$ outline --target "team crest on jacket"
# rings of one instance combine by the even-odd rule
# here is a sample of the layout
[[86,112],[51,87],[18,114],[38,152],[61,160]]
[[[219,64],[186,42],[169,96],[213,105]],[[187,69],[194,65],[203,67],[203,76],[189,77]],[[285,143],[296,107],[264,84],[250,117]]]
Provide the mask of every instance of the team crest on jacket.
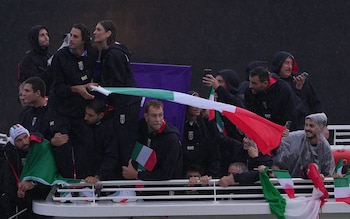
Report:
[[30,125],[35,126],[37,119],[37,117],[33,117],[32,122],[32,124]]
[[188,138],[189,140],[193,140],[194,138],[194,131],[188,131]]
[[83,61],[79,61],[78,63],[78,67],[81,72],[84,68],[84,64]]
[[125,114],[121,114],[120,117],[120,124],[125,124],[126,118]]

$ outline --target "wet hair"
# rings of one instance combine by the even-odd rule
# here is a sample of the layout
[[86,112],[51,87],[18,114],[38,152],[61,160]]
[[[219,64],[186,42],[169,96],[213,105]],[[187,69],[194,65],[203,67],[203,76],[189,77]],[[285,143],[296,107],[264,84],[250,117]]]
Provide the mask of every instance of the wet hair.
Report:
[[96,98],[92,100],[91,100],[86,107],[91,109],[95,111],[96,114],[100,114],[101,113],[106,112],[107,108],[107,105],[106,104],[103,100]]
[[41,78],[37,77],[31,77],[29,78],[22,83],[21,85],[23,85],[22,88],[23,88],[25,84],[31,84],[33,91],[35,92],[39,90],[40,92],[41,97],[45,97],[46,91],[46,87],[45,83]]
[[97,22],[102,25],[106,32],[108,31],[112,31],[111,32],[110,38],[109,36],[107,40],[107,45],[111,45],[115,43],[117,40],[117,28],[115,23],[111,20],[104,20]]
[[257,76],[259,77],[259,81],[262,82],[269,81],[269,74],[268,70],[264,67],[258,67],[256,68],[251,71],[250,71],[249,75],[250,77]]
[[242,162],[233,162],[235,163],[231,163],[229,166],[229,167],[234,166],[241,169],[242,173],[244,172],[248,172],[248,167]]
[[91,34],[88,28],[83,24],[79,23],[80,24],[74,24],[72,28],[75,28],[80,30],[81,31],[82,39],[84,42],[84,49],[86,49],[91,46]]
[[202,176],[204,174],[204,170],[203,169],[200,165],[196,164],[191,164],[186,170],[186,174],[189,172],[197,172]]
[[147,113],[149,112],[149,109],[151,106],[155,108],[163,108],[163,104],[162,102],[158,100],[152,99],[153,100],[149,100],[145,105],[144,112]]

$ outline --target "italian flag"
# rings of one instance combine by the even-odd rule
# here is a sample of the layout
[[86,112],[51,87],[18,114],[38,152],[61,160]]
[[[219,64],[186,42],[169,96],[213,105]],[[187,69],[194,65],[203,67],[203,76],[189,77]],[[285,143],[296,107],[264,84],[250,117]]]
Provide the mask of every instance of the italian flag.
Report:
[[[25,163],[20,177],[20,181],[35,181],[45,185],[67,184],[68,179],[63,178],[58,172],[54,156],[50,142],[43,138],[42,142],[35,141],[31,141],[29,149]],[[29,138],[33,139],[34,135]]]
[[[222,134],[227,135],[227,131],[224,126],[224,124],[221,118],[221,114],[220,112],[213,109],[210,109],[209,112],[209,116],[208,120],[210,121],[215,119],[216,125],[220,133],[224,133]],[[214,98],[214,89],[215,88],[211,87],[209,95],[208,100],[215,101]]]
[[324,192],[321,185],[319,185],[318,176],[321,177],[315,168],[309,168],[309,172],[311,172],[309,177],[313,182],[315,186],[311,197],[303,197],[291,198],[281,195],[280,193],[270,181],[267,172],[267,167],[263,172],[259,172],[260,181],[265,199],[268,201],[270,209],[272,214],[276,215],[280,219],[301,219],[299,218],[308,219],[314,219],[319,218],[319,212],[325,197],[329,197]]
[[334,173],[341,174],[342,173],[342,169],[344,165],[343,160],[344,159],[340,158],[337,163],[335,168]]
[[149,171],[152,171],[157,162],[156,154],[155,151],[148,147],[138,142],[136,142],[131,157],[131,159],[137,162],[142,167],[138,169],[144,170],[145,169]]
[[294,183],[288,171],[286,170],[272,170],[273,173],[278,180],[280,184],[281,185],[288,196],[290,198],[295,198]]
[[337,202],[344,202],[348,204],[350,204],[350,192],[349,181],[347,177],[343,177],[345,178],[334,178],[334,198],[335,198]]
[[181,104],[197,107],[202,109],[217,110],[230,120],[238,128],[248,135],[258,146],[261,153],[266,154],[271,154],[271,151],[279,146],[282,137],[282,133],[285,127],[274,123],[249,111],[242,108],[227,104],[213,101],[207,99],[195,97],[188,94],[168,90],[158,89],[136,88],[120,87],[116,88],[112,87],[101,87],[91,86],[91,90],[97,91],[106,95],[113,93],[153,98],[175,102]]

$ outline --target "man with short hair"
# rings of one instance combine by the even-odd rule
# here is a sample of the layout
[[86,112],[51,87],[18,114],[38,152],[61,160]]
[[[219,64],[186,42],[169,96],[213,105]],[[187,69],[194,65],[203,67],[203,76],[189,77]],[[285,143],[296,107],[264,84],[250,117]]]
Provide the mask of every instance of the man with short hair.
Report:
[[173,126],[165,122],[164,118],[163,103],[157,100],[149,100],[145,106],[144,118],[139,122],[138,142],[152,149],[156,154],[157,162],[152,170],[137,171],[136,167],[137,163],[129,161],[129,165],[121,167],[124,178],[129,179],[154,180],[167,180],[177,178],[182,176],[182,156],[178,130]]
[[249,75],[249,82],[250,80],[249,88],[245,92],[245,100],[247,109],[271,121],[280,125],[285,125],[287,121],[292,121],[290,129],[295,131],[296,127],[296,110],[295,103],[292,91],[289,85],[274,74],[270,74],[266,68],[262,67],[259,67],[252,70]]
[[52,116],[50,123],[51,130],[53,134],[57,133],[68,134],[69,140],[66,144],[54,148],[57,164],[60,172],[64,177],[71,178],[76,178],[83,179],[92,174],[93,171],[92,164],[89,159],[92,155],[93,151],[91,126],[90,128],[83,120],[84,117],[85,107],[89,100],[95,98],[89,91],[89,85],[96,85],[95,83],[91,83],[93,70],[98,56],[98,51],[91,46],[91,36],[89,31],[85,25],[81,24],[74,24],[70,32],[69,46],[63,48],[56,52],[53,58],[51,65],[54,79],[52,90],[49,97]]
[[27,52],[21,61],[18,67],[18,82],[23,83],[27,79],[34,76],[39,77],[44,81],[47,89],[47,92],[43,95],[48,95],[52,82],[52,78],[48,70],[48,64],[47,62],[51,55],[48,51],[49,43],[49,35],[48,30],[45,26],[41,25],[33,26],[28,34],[28,39],[32,47],[32,50]]
[[101,180],[112,180],[121,179],[121,165],[119,161],[120,157],[118,141],[117,135],[115,135],[114,121],[112,116],[113,112],[109,111],[106,103],[102,100],[95,98],[86,106],[84,120],[93,128],[94,156],[93,155],[94,170],[93,174],[85,178],[85,182],[90,183],[95,183]]
[[305,126],[304,130],[292,132],[287,137],[283,137],[280,145],[276,152],[276,154],[273,158],[275,162],[281,162],[285,163],[292,177],[298,177],[305,176],[305,171],[309,163],[316,163],[319,168],[319,172],[325,176],[330,176],[333,174],[335,165],[334,158],[329,144],[324,135],[324,129],[327,124],[327,116],[323,113],[317,113],[306,116],[305,121]]

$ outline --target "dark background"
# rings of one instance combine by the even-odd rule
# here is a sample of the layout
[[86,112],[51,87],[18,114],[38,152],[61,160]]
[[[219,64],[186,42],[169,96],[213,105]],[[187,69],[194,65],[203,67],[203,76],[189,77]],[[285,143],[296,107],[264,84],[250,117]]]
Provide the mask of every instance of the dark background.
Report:
[[0,132],[7,133],[10,125],[16,121],[21,108],[17,100],[17,64],[29,48],[27,34],[31,26],[38,24],[46,25],[50,33],[50,51],[53,52],[60,46],[63,33],[69,32],[73,23],[84,23],[93,30],[98,20],[113,19],[118,27],[118,40],[128,46],[132,53],[132,62],[176,64],[193,66],[191,87],[206,97],[207,89],[201,83],[202,68],[211,68],[215,71],[226,68],[231,68],[239,72],[242,80],[246,77],[244,71],[248,63],[253,60],[270,60],[274,53],[280,50],[286,50],[295,55],[300,71],[308,71],[312,82],[328,116],[330,124],[350,124],[349,103],[347,97],[349,76],[348,71],[348,64],[350,60],[348,41],[350,36],[349,25],[350,21],[349,17],[350,1],[346,0],[331,1],[313,0],[306,1],[254,0],[247,1],[231,0],[196,0],[192,1],[176,0],[76,0],[2,0],[0,6],[1,42],[0,63],[2,78],[0,84]]

